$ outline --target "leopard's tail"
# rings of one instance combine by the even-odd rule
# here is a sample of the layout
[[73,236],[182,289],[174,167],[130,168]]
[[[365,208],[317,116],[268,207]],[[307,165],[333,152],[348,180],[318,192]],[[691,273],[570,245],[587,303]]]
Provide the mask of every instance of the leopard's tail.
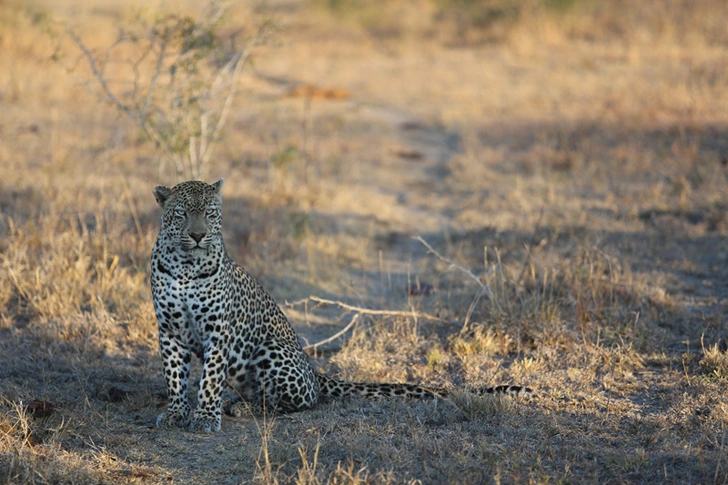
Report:
[[534,397],[535,394],[532,389],[523,386],[515,385],[500,385],[498,386],[484,388],[480,388],[473,391],[473,393],[477,395],[492,394],[498,394],[507,395],[513,397]]
[[[440,398],[447,398],[449,393],[445,389],[412,384],[386,383],[357,383],[337,380],[317,372],[319,384],[319,396],[324,399],[351,396],[358,396],[374,398],[399,397],[422,399],[439,397]],[[530,397],[534,395],[533,391],[527,387],[511,385],[502,385],[498,386],[477,389],[472,392],[477,395],[494,394],[506,395],[514,397]]]
[[317,374],[319,385],[319,396],[323,398],[335,398],[349,396],[359,396],[375,398],[388,397],[403,397],[418,398],[447,397],[447,392],[442,389],[410,384],[368,383],[360,383],[337,380],[319,373]]

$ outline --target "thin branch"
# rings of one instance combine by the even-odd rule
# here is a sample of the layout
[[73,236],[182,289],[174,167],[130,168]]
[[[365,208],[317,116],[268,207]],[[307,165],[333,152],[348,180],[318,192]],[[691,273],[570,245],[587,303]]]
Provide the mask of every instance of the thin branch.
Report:
[[469,325],[470,319],[480,299],[484,293],[484,291],[481,287],[481,289],[476,295],[472,301],[469,307],[464,320],[462,327],[460,331],[460,335],[463,335],[467,330]]
[[[516,281],[516,288],[518,288],[532,259],[533,253],[534,248],[538,248],[536,245],[536,240],[538,229],[541,224],[545,211],[546,202],[545,199],[540,211],[539,216],[534,227],[534,231],[532,236],[526,248],[527,252],[526,258],[524,261],[523,266],[519,275]],[[539,243],[539,248],[541,245]]]
[[144,234],[140,222],[136,208],[129,189],[128,183],[125,177],[122,181],[122,187],[123,191],[128,203],[138,234],[139,239],[138,242],[141,243],[144,238]]
[[70,27],[65,26],[66,31],[76,45],[83,53],[86,57],[90,68],[94,76],[97,80],[102,90],[107,97],[118,109],[126,114],[134,121],[139,123],[139,121],[135,114],[131,111],[129,107],[122,103],[111,90],[106,82],[102,72],[99,71],[96,61],[93,55],[83,42]]
[[178,177],[181,177],[185,172],[185,158],[183,154],[179,153],[174,153],[173,161],[174,161],[176,168]]
[[[230,81],[230,87],[222,108],[218,121],[209,137],[210,147],[212,147],[218,135],[225,123],[236,91],[236,85],[237,79],[242,68],[247,62],[251,52],[244,50],[239,53],[237,60],[234,65],[234,69]],[[207,164],[213,152],[206,147],[205,152],[201,154],[203,164]]]
[[306,305],[309,300],[309,298],[305,298],[291,302],[285,301],[284,305],[287,307],[291,308],[295,307],[299,305]]
[[[154,74],[150,83],[149,89],[139,116],[142,120],[146,119],[146,115],[151,101],[152,96],[156,88],[159,76],[162,71],[163,64],[166,52],[167,42],[168,41],[164,40],[159,44],[159,52],[155,68]],[[153,46],[149,47],[153,49]]]
[[[140,45],[136,37],[127,35],[122,29],[116,39],[98,60],[81,38],[66,24],[65,31],[81,53],[78,59],[86,59],[92,75],[98,84],[101,96],[132,120],[163,153],[160,167],[169,161],[173,162],[178,175],[189,174],[199,179],[205,171],[231,110],[241,71],[251,57],[253,48],[261,42],[268,24],[261,23],[255,33],[241,44],[235,41],[231,56],[223,66],[217,65],[207,76],[197,69],[202,57],[211,58],[208,50],[198,52],[195,42],[187,44],[188,37],[207,36],[223,16],[228,3],[219,4],[212,0],[199,21],[193,21],[194,33],[185,30],[189,19],[173,15],[157,20],[148,32],[148,41]],[[143,50],[141,56],[130,58],[127,62],[133,75],[131,99],[122,94],[117,86],[110,82],[106,68],[114,56],[116,47],[123,42],[129,42]],[[148,63],[153,70],[148,84],[141,79],[142,65]],[[159,90],[166,75],[169,81],[165,97]],[[177,35],[182,34],[181,45]],[[160,104],[159,97],[165,98]]]
[[[225,123],[234,97],[237,90],[236,83],[242,69],[250,58],[252,47],[256,46],[264,34],[266,26],[260,25],[255,35],[246,42],[245,47],[238,52],[237,56],[230,60],[223,69],[223,72],[229,71],[231,64],[234,68],[230,79],[230,87],[222,108],[217,122],[209,137],[209,152],[207,146],[201,154],[201,159],[203,164],[207,164],[212,154],[212,148],[221,130]],[[220,82],[222,73],[220,73],[214,82],[212,92],[216,91],[218,82]]]
[[144,51],[144,53],[135,61],[129,60],[134,76],[133,75],[132,91],[129,98],[134,99],[137,97],[138,89],[138,83],[140,79],[141,75],[139,71],[139,66],[144,60],[152,50],[151,45],[150,48]]
[[105,53],[103,63],[102,61],[100,73],[105,76],[105,70],[110,58],[111,52],[116,46],[122,43],[125,39],[123,32],[120,32],[118,37],[116,41],[111,44],[107,49]]
[[455,263],[449,259],[443,256],[438,252],[420,236],[413,237],[420,242],[426,247],[428,248],[429,252],[435,255],[439,259],[449,264],[451,268],[454,268],[464,273],[477,283],[481,288],[483,293],[491,300],[493,300],[492,293],[488,285],[484,284],[479,277],[475,275],[469,270]]
[[208,122],[209,114],[209,110],[203,110],[200,116],[200,143],[198,153],[198,162],[203,166],[207,164],[206,158],[206,154],[208,150],[208,141],[210,145],[215,144],[214,140],[211,140],[209,136],[209,127]]
[[202,17],[206,19],[204,26],[208,28],[211,26],[216,24],[222,17],[225,13],[227,9],[227,2],[218,3],[216,2],[210,2],[206,7]]
[[94,77],[95,77],[107,99],[111,101],[120,111],[124,113],[143,130],[148,137],[167,151],[166,156],[173,152],[170,146],[159,133],[152,129],[146,121],[140,118],[132,111],[130,107],[121,102],[119,99],[109,87],[103,75],[99,70],[95,59],[93,55],[81,39],[73,31],[70,27],[65,26],[65,30],[76,45],[84,54]]
[[400,317],[409,317],[420,318],[426,320],[440,322],[446,322],[440,318],[424,313],[412,311],[399,311],[375,310],[359,307],[349,305],[342,302],[323,299],[312,295],[308,300],[323,304],[339,306],[341,308],[361,314]]
[[[189,152],[190,168],[193,178],[198,179],[198,174],[196,169],[198,166],[198,155],[196,147],[197,147],[197,137],[194,135],[190,135],[189,140]],[[188,118],[188,123],[189,125],[189,116]],[[190,128],[188,125],[188,130]]]
[[316,343],[308,345],[303,348],[304,351],[313,350],[321,346],[331,342],[335,340],[344,334],[355,325],[359,318],[362,313],[356,313],[349,324],[340,331],[335,334],[334,335]]

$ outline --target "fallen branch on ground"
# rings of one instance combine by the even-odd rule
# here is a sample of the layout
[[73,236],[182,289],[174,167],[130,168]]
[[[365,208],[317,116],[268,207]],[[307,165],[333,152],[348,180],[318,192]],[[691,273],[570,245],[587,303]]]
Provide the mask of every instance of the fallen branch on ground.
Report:
[[303,351],[314,350],[321,346],[331,342],[335,340],[344,334],[355,325],[359,318],[361,314],[355,314],[350,323],[340,331],[332,336],[313,344],[303,347]]
[[330,305],[335,305],[347,310],[361,314],[401,317],[412,317],[430,321],[445,322],[442,319],[428,314],[414,311],[399,311],[379,310],[375,310],[359,307],[349,305],[342,302],[329,300],[313,296],[312,296],[307,299],[318,303]]
[[311,297],[288,304],[288,306],[293,306],[311,301],[324,305],[328,305],[337,306],[349,312],[354,312],[355,314],[350,323],[340,331],[330,337],[310,345],[305,346],[302,350],[313,350],[321,346],[331,342],[342,336],[354,326],[361,315],[373,315],[395,317],[408,317],[418,319],[440,322],[445,321],[430,314],[413,311],[401,311],[377,310],[354,306],[339,301],[335,301],[312,296]]

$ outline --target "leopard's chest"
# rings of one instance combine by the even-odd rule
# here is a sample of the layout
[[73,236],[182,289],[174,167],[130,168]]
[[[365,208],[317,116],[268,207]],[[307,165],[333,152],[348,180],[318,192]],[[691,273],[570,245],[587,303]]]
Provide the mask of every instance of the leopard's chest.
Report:
[[225,295],[229,290],[229,284],[220,261],[187,262],[158,256],[152,259],[152,286],[155,308],[161,331],[173,334],[192,349],[199,349],[205,340],[212,335],[225,332],[222,327],[227,320],[226,314],[228,310]]

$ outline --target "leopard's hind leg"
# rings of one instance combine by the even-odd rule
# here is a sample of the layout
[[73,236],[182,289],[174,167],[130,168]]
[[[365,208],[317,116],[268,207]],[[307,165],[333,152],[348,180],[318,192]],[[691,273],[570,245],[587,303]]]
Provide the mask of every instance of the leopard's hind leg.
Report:
[[311,408],[318,402],[319,392],[319,384],[314,371],[305,355],[300,349],[289,345],[283,345],[275,341],[265,341],[255,352],[245,367],[235,374],[228,377],[228,382],[235,391],[239,398],[228,402],[224,409],[226,413],[235,416],[252,414],[261,415],[264,410],[278,412],[294,412]]

